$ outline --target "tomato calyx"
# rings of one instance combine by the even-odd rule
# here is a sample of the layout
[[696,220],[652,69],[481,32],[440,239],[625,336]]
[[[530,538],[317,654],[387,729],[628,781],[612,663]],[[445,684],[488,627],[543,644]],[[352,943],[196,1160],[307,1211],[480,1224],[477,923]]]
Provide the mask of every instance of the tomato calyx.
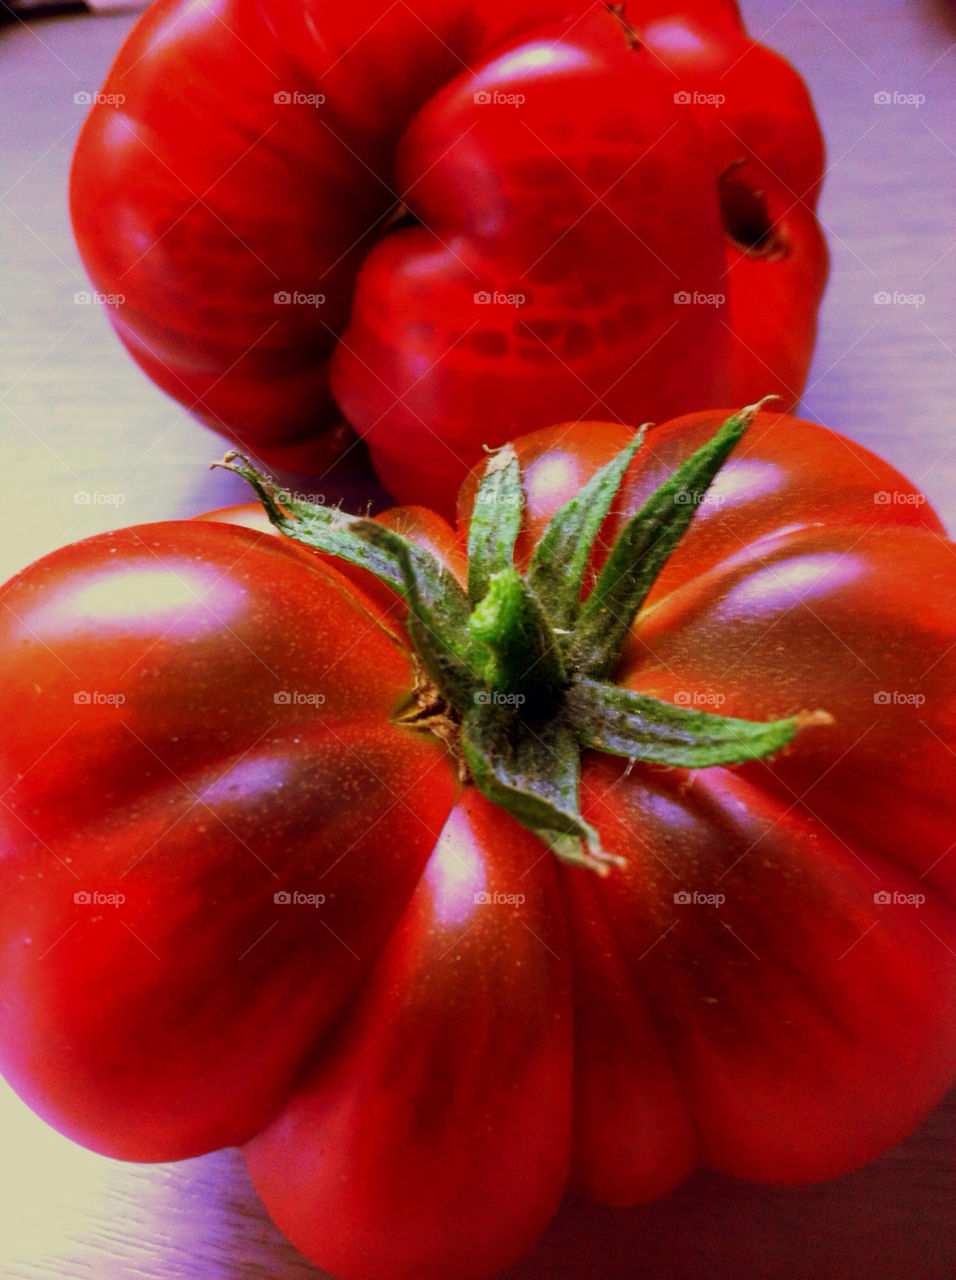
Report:
[[[454,709],[446,701],[437,687],[430,678],[417,656],[413,654],[415,680],[410,703],[395,714],[394,719],[396,723],[409,728],[423,729],[442,739],[460,760],[460,719]],[[459,769],[463,781],[469,780],[464,769]]]
[[579,784],[582,751],[596,750],[657,765],[695,769],[759,759],[783,748],[804,728],[831,722],[826,712],[808,712],[764,723],[684,708],[612,683],[629,632],[657,576],[683,536],[712,481],[765,401],[735,412],[624,524],[592,588],[584,589],[593,544],[643,438],[644,429],[553,516],[522,575],[515,564],[515,546],[523,520],[524,496],[518,459],[509,444],[490,455],[476,497],[469,527],[467,592],[435,556],[378,521],[291,499],[241,455],[231,453],[219,464],[249,480],[278,530],[307,546],[369,571],[403,597],[416,665],[414,704],[399,723],[432,732],[450,744],[463,774],[489,798],[538,835],[560,859],[604,873],[621,859],[603,849],[598,832],[580,815]]

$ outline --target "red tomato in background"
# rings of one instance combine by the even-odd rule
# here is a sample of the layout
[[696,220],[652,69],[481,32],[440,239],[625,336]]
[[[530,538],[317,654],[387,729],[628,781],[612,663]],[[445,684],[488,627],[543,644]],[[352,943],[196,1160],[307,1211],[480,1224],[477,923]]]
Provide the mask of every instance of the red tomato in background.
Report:
[[792,406],[804,386],[827,269],[827,253],[814,213],[823,171],[822,142],[807,91],[789,64],[747,36],[732,0],[630,4],[623,19],[589,0],[333,5],[324,0],[223,0],[210,6],[164,0],[147,11],[124,45],[80,136],[72,173],[71,212],[79,248],[96,287],[126,300],[109,315],[128,350],[157,383],[207,422],[276,467],[321,471],[348,443],[343,418],[366,439],[382,481],[399,498],[449,510],[456,487],[485,446],[557,420],[598,416],[632,423],[777,393]]
[[[393,597],[299,545],[260,530],[251,509],[109,533],[52,553],[4,587],[0,615],[4,885],[0,901],[0,1062],[9,1081],[40,1114],[73,1138],[116,1157],[159,1160],[242,1143],[254,1181],[276,1222],[305,1254],[345,1279],[489,1277],[533,1243],[570,1185],[612,1205],[662,1196],[698,1164],[773,1184],[825,1178],[865,1162],[907,1133],[944,1092],[956,1069],[956,866],[952,858],[956,598],[953,549],[916,489],[879,459],[822,427],[763,412],[721,472],[631,631],[616,683],[682,704],[760,720],[820,706],[834,717],[767,761],[688,772],[584,754],[581,809],[625,865],[604,878],[556,862],[537,838],[459,779],[453,753],[437,738],[395,723],[415,676]],[[528,507],[517,556],[523,565],[557,506],[627,443],[629,428],[596,423],[540,431],[516,441]],[[704,413],[656,429],[638,454],[600,539],[602,546],[675,465],[713,434],[721,415]],[[458,533],[427,511],[390,512],[383,521],[421,534],[460,578],[474,480],[464,491]]]

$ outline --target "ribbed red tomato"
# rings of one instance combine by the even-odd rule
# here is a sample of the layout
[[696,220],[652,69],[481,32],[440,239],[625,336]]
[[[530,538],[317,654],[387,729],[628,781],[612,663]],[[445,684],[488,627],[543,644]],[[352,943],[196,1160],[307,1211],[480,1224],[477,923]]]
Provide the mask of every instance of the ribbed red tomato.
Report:
[[[916,490],[879,459],[822,427],[763,412],[709,487],[671,491],[698,511],[628,631],[617,668],[584,681],[694,734],[824,710],[775,755],[705,768],[668,768],[585,749],[580,761],[580,818],[615,862],[605,875],[561,861],[562,839],[505,813],[467,740],[474,707],[428,702],[398,596],[355,569],[273,533],[248,509],[109,533],[52,553],[6,585],[0,612],[0,757],[5,788],[0,905],[0,1058],[5,1076],[38,1112],[76,1140],[120,1158],[161,1160],[242,1143],[255,1184],[280,1227],[313,1260],[347,1280],[487,1278],[533,1243],[569,1184],[614,1205],[662,1195],[698,1164],[778,1184],[827,1177],[861,1164],[910,1131],[950,1084],[956,1064],[956,864],[953,860],[956,588],[953,549]],[[535,599],[558,600],[562,580],[535,579],[536,549],[560,507],[629,443],[629,428],[597,423],[543,430],[515,442],[525,508],[514,560]],[[517,579],[507,566],[479,593],[478,558],[502,553],[474,532],[494,504],[508,523],[509,492],[472,481],[462,492],[460,532],[419,508],[348,526],[379,554],[390,526],[444,561],[446,599],[469,598],[469,633],[490,646],[489,603]],[[702,413],[649,433],[599,534],[584,587],[600,591],[611,547],[670,474],[712,438],[720,416]],[[472,687],[474,704],[508,704],[500,723],[544,740],[575,702],[587,608],[565,601],[575,618],[560,630],[568,683],[531,709],[540,669]]]
[[734,0],[608,5],[587,0],[407,0],[346,6],[323,0],[162,0],[143,15],[120,52],[80,137],[72,173],[71,209],[78,245],[96,287],[124,300],[108,312],[123,342],[151,377],[205,421],[275,466],[316,471],[343,447],[342,418],[367,440],[382,481],[400,499],[449,508],[458,484],[484,447],[568,417],[640,422],[777,393],[792,406],[805,383],[828,258],[815,213],[823,169],[822,141],[807,92],[791,66],[745,33]]

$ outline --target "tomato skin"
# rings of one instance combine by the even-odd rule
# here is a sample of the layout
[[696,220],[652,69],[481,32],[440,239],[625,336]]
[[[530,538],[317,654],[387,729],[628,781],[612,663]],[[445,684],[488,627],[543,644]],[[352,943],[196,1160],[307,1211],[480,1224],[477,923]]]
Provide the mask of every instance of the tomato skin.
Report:
[[[587,814],[628,862],[624,875],[587,886],[565,875],[567,893],[595,898],[616,943],[614,965],[630,987],[621,997],[610,984],[582,981],[575,1015],[587,1065],[576,1074],[576,1111],[587,1098],[592,1129],[578,1132],[578,1182],[610,1203],[627,1204],[667,1193],[688,1168],[700,1165],[763,1183],[794,1184],[837,1175],[866,1162],[908,1133],[951,1083],[956,1042],[952,1014],[956,991],[956,971],[939,940],[953,937],[953,905],[916,874],[875,853],[845,827],[829,827],[788,795],[776,796],[738,771],[712,769],[692,776],[676,771],[622,783],[623,766],[602,758],[586,777]],[[634,1045],[612,1031],[619,1018],[633,1022],[638,1010],[646,1056],[639,1069],[629,1068]],[[874,904],[874,890],[926,896],[923,906]],[[678,902],[681,893],[724,896],[718,906]],[[571,939],[575,962],[593,938],[590,929]],[[621,1114],[636,1117],[630,1131],[620,1124]],[[636,1123],[642,1107],[650,1113],[647,1126]],[[651,1106],[643,1089],[647,1079],[654,1091]]]
[[[760,539],[772,537],[797,526],[823,523],[924,529],[937,534],[945,533],[942,523],[917,488],[889,464],[863,446],[817,424],[776,412],[758,413],[746,436],[716,477],[681,542],[680,554],[667,561],[647,601],[654,604],[680,585]],[[628,443],[630,430],[618,423],[589,422],[586,440],[574,423],[565,423],[521,436],[514,444],[523,471],[527,504],[526,519],[518,546],[518,562],[525,563],[555,510]],[[730,410],[694,413],[650,428],[600,534],[592,564],[599,567],[627,517],[637,513],[662,482],[714,434]],[[457,521],[460,531],[467,528],[480,474],[474,470],[457,495]]]
[[[952,658],[953,598],[948,592],[951,544],[928,531],[850,527],[833,529],[810,528],[749,548],[676,592],[648,614],[618,677],[621,682],[680,702],[679,690],[722,691],[721,711],[734,716],[745,703],[760,718],[810,703],[827,709],[836,722],[825,733],[807,731],[793,749],[774,760],[751,763],[739,770],[762,787],[772,786],[791,803],[797,798],[825,824],[840,832],[851,830],[862,847],[901,866],[956,904],[956,866],[947,855],[953,839],[948,786],[952,779],[951,743],[956,732],[956,683]],[[786,671],[780,671],[780,653],[787,654]]]
[[[631,630],[614,680],[685,706],[760,719],[822,709],[831,714],[766,761],[688,773],[586,753],[582,761],[581,812],[625,863],[605,877],[557,863],[543,844],[457,778],[456,759],[438,740],[394,723],[414,678],[395,595],[281,537],[249,506],[97,537],[42,559],[3,588],[0,616],[0,758],[7,791],[0,867],[15,891],[0,895],[0,1064],[16,1089],[48,1120],[92,1147],[130,1159],[168,1159],[238,1142],[268,1210],[301,1250],[345,1280],[482,1279],[509,1265],[539,1234],[567,1186],[617,1206],[662,1196],[700,1165],[771,1184],[838,1176],[907,1134],[944,1092],[956,1069],[956,876],[951,853],[956,723],[956,561],[935,515],[893,468],[821,426],[764,412],[726,464]],[[552,428],[515,440],[528,505],[517,557],[525,565],[551,514],[630,438],[626,427],[593,423]],[[624,520],[714,429],[719,414],[697,414],[654,428],[632,464],[594,552],[592,578]],[[460,578],[474,479],[462,488],[458,529],[422,509],[395,509],[379,518],[427,543]],[[77,888],[126,894],[118,906],[74,903]],[[327,896],[322,906],[275,903],[277,890]],[[128,701],[74,703],[76,690],[122,693]],[[274,699],[287,690],[326,695],[321,705]]]
[[[574,1185],[606,1203],[629,1204],[664,1195],[697,1164],[765,1182],[799,1182],[858,1166],[906,1134],[952,1081],[956,1044],[956,972],[939,939],[953,939],[956,872],[951,855],[956,669],[951,648],[956,622],[952,551],[938,518],[913,485],[870,451],[815,424],[764,411],[720,472],[682,542],[656,582],[626,648],[616,680],[640,692],[723,714],[766,718],[824,707],[836,724],[806,731],[780,756],[730,770],[657,771],[594,757],[581,782],[584,812],[628,863],[626,873],[600,881],[559,868],[574,957],[576,1045]],[[600,423],[552,427],[516,440],[528,505],[517,558],[524,564],[554,511],[627,443],[627,428]],[[650,430],[599,537],[593,564],[598,568],[623,524],[677,466],[714,433],[724,414],[700,412]],[[728,897],[724,907],[681,906],[672,896],[683,889]],[[474,472],[458,495],[459,528],[466,529],[477,487]],[[876,892],[926,898],[921,906],[874,903]],[[762,1010],[778,1007],[783,1028],[775,1038]]]
[[[105,534],[49,556],[5,587],[0,663],[10,727],[3,744],[3,776],[15,780],[3,811],[4,874],[19,888],[0,903],[0,1019],[5,1075],[49,1122],[88,1146],[127,1159],[174,1159],[241,1141],[258,1130],[281,1103],[305,1053],[374,960],[418,878],[450,804],[455,782],[438,743],[395,729],[388,718],[412,679],[407,650],[349,583],[292,544],[227,526],[184,522]],[[325,894],[324,908],[274,904],[276,889]],[[359,902],[354,887],[370,874],[370,858],[381,890],[375,903]],[[122,908],[73,901],[76,893],[124,894]],[[296,694],[325,698],[319,706],[292,702]],[[362,796],[361,807],[342,806],[348,795]]]
[[[163,389],[276,468],[319,472],[340,454],[342,418],[367,439],[383,483],[403,502],[447,503],[483,448],[564,417],[662,420],[701,406],[748,402],[774,390],[792,405],[805,383],[828,258],[814,212],[824,165],[821,136],[804,85],[788,64],[747,37],[733,3],[640,4],[627,9],[642,46],[630,49],[619,21],[602,6],[567,0],[448,4],[419,0],[370,13],[321,0],[222,0],[202,11],[187,0],[159,0],[131,32],[82,131],[71,176],[71,210],[78,246],[97,289],[124,294],[110,318],[133,357]],[[762,213],[735,212],[720,181],[730,169]],[[418,225],[391,220],[399,197]]]
[[[254,1183],[285,1234],[307,1255],[320,1258],[341,1280],[377,1280],[400,1275],[426,1280],[481,1280],[529,1248],[557,1208],[568,1176],[571,1110],[571,1031],[568,952],[554,871],[539,867],[540,843],[471,788],[451,812],[428,866],[340,1042],[318,1063],[279,1119],[243,1149]],[[518,911],[507,898],[523,900]]]

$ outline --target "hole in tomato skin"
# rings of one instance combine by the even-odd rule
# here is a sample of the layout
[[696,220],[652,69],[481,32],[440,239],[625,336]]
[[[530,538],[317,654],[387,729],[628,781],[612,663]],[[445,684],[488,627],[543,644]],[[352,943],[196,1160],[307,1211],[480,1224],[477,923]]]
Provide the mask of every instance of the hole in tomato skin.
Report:
[[773,261],[783,258],[788,254],[788,245],[780,228],[773,225],[769,216],[765,193],[752,188],[740,174],[739,169],[746,161],[740,160],[731,163],[718,179],[718,191],[722,224],[728,238],[748,256]]

